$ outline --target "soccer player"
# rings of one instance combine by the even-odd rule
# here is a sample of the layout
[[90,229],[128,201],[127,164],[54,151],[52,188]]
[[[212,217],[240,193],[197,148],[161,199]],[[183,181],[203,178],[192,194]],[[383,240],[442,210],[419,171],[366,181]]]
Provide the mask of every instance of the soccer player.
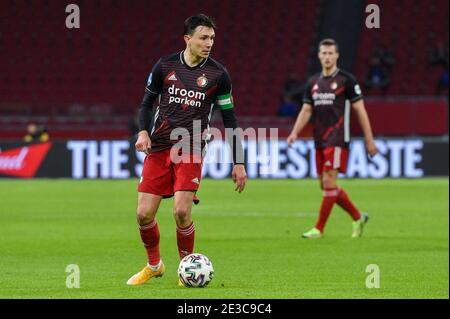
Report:
[[[139,133],[135,146],[137,150],[146,153],[142,174],[138,187],[138,196],[137,219],[141,238],[147,253],[148,263],[142,270],[134,275],[127,281],[127,285],[140,285],[152,278],[162,276],[165,270],[159,248],[160,234],[155,217],[162,198],[174,197],[173,212],[176,223],[176,234],[179,259],[194,252],[195,228],[191,212],[193,202],[197,203],[198,199],[195,195],[200,183],[202,164],[206,141],[202,139],[200,145],[194,141],[199,131],[203,132],[208,129],[212,110],[214,103],[220,107],[225,129],[237,129],[237,122],[234,111],[231,80],[226,68],[209,56],[215,40],[215,22],[203,13],[188,18],[185,22],[184,31],[185,50],[161,58],[154,66],[148,80],[143,100],[139,109]],[[243,164],[243,151],[240,139],[236,136],[237,141],[233,146],[233,162],[232,178],[239,193],[243,191],[248,177]],[[156,101],[156,111],[152,106]]]
[[323,194],[318,220],[315,227],[303,234],[302,238],[318,238],[322,237],[327,220],[335,203],[345,210],[353,220],[353,228],[352,237],[356,238],[362,235],[363,228],[368,219],[368,214],[363,214],[357,209],[343,189],[338,187],[337,183],[338,173],[346,173],[350,135],[350,105],[355,112],[364,134],[366,150],[369,156],[374,156],[378,151],[374,141],[369,119],[365,109],[361,90],[353,75],[338,68],[337,63],[339,56],[338,44],[332,39],[324,39],[319,44],[318,57],[322,66],[322,72],[311,77],[308,82],[305,90],[302,109],[292,131],[287,139],[288,145],[292,145],[306,125],[312,119],[314,130],[316,165],[318,177]]

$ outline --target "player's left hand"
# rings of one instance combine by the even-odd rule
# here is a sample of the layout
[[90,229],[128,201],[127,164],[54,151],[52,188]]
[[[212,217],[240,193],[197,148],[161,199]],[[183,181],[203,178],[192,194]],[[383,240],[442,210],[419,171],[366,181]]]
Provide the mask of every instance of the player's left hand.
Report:
[[378,152],[378,150],[374,142],[372,141],[370,141],[366,143],[366,150],[370,157],[371,157],[375,156]]
[[232,173],[232,177],[233,181],[236,185],[235,191],[237,191],[240,193],[244,190],[247,180],[247,176],[244,165],[240,164],[236,164],[233,168]]
[[298,136],[296,134],[292,133],[288,136],[287,141],[288,147],[291,147],[296,140],[297,140]]

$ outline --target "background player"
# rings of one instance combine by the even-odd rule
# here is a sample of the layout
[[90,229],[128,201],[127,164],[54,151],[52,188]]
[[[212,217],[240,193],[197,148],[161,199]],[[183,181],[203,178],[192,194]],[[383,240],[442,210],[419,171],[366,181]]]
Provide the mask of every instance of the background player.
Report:
[[[217,103],[220,107],[225,128],[237,128],[237,123],[233,104],[231,82],[228,72],[222,65],[209,56],[215,39],[215,25],[213,20],[206,15],[200,14],[189,18],[185,21],[184,36],[186,50],[162,58],[156,63],[149,77],[139,114],[139,131],[135,149],[147,153],[138,190],[138,198],[137,217],[141,238],[147,251],[148,263],[143,269],[128,280],[127,284],[132,285],[143,284],[153,277],[162,276],[165,270],[160,254],[159,246],[160,234],[155,217],[162,198],[175,196],[173,210],[176,223],[177,244],[180,259],[193,252],[194,247],[195,229],[191,214],[193,200],[197,200],[195,193],[200,185],[202,152],[205,146],[204,139],[200,145],[195,145],[193,138],[196,124],[200,123],[201,132],[207,130],[212,110],[212,106]],[[243,151],[240,139],[233,146],[233,157],[234,165],[232,175],[237,191],[243,192],[247,179],[243,161]],[[177,140],[170,138],[173,131],[181,128],[188,131],[189,135]],[[151,107],[158,97],[160,99],[154,113]]]
[[321,238],[327,221],[335,202],[349,213],[353,220],[353,230],[352,237],[361,237],[364,225],[368,219],[368,214],[361,214],[351,201],[345,191],[337,186],[338,173],[346,173],[350,135],[350,107],[347,101],[349,100],[352,108],[356,113],[364,134],[367,153],[372,157],[378,152],[374,142],[369,119],[364,106],[362,92],[353,75],[341,70],[336,66],[339,55],[338,44],[332,39],[324,39],[319,44],[318,56],[322,66],[322,72],[313,76],[309,80],[305,91],[302,109],[291,133],[287,139],[289,146],[293,143],[312,117],[314,128],[314,135],[317,172],[323,194],[318,220],[314,228],[303,234],[304,238]]

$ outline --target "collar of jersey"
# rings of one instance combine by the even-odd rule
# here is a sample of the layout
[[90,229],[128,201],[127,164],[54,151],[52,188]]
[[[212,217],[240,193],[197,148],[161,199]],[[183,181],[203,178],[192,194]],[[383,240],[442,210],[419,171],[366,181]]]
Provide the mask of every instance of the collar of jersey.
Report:
[[321,77],[327,79],[332,78],[337,75],[340,69],[338,68],[336,68],[336,69],[332,74],[327,76],[323,75],[322,71],[321,73]]
[[199,68],[201,68],[207,61],[209,57],[207,58],[201,63],[193,67],[191,67],[185,62],[184,57],[184,50],[180,52],[180,60],[183,65],[187,68],[193,70]]

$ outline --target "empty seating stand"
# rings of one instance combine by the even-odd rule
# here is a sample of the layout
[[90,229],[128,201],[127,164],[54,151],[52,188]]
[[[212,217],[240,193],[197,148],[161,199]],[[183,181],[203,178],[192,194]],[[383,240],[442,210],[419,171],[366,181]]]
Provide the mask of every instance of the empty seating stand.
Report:
[[[262,127],[268,123],[276,123],[282,135],[287,135],[295,119],[275,121],[272,117],[277,113],[286,79],[291,72],[297,73],[299,79],[306,80],[309,61],[316,58],[316,35],[320,22],[320,6],[327,3],[314,0],[287,0],[283,1],[257,0],[190,1],[189,6],[181,5],[179,1],[146,1],[82,0],[76,1],[81,11],[81,29],[66,29],[65,2],[40,0],[29,2],[10,0],[2,0],[0,4],[0,139],[21,137],[28,119],[17,124],[17,117],[41,116],[55,137],[65,138],[76,137],[120,138],[128,136],[128,121],[134,115],[142,97],[149,72],[160,56],[184,49],[183,22],[189,15],[202,12],[215,18],[218,26],[213,56],[227,67],[232,79],[236,111],[244,127],[248,125]],[[385,45],[391,49],[396,61],[392,71],[391,84],[387,91],[364,91],[375,132],[380,135],[442,135],[448,133],[447,115],[448,111],[447,101],[429,97],[436,95],[436,84],[443,69],[430,65],[429,59],[432,47],[440,41],[448,41],[448,0],[401,0],[395,1],[369,0],[381,6],[381,29],[367,29],[362,22],[357,55],[353,71],[361,83],[368,69],[369,58],[376,45]],[[60,118],[84,117],[83,123],[61,123]],[[380,95],[386,99],[370,101],[370,97]],[[394,119],[401,114],[405,117],[401,122]],[[357,125],[353,125],[355,133],[360,133]],[[93,118],[105,121],[89,122]],[[402,96],[392,100],[390,96]]]
[[71,104],[83,104],[87,109],[98,104],[109,104],[114,114],[131,115],[140,102],[149,72],[159,57],[184,49],[183,32],[183,23],[188,16],[201,12],[215,17],[218,27],[213,56],[227,67],[232,77],[237,113],[244,115],[275,115],[279,105],[284,83],[290,71],[297,72],[301,78],[305,76],[310,47],[314,34],[314,22],[317,18],[318,6],[315,0],[302,1],[290,0],[280,2],[267,0],[251,1],[226,0],[222,1],[192,1],[187,5],[180,5],[180,1],[115,1],[111,0],[91,1],[83,0],[77,1],[81,12],[81,29],[67,29],[65,25],[65,1],[41,1],[25,2],[6,0],[0,3],[1,20],[0,25],[0,56],[2,63],[2,71],[0,75],[0,103],[26,105],[30,114],[70,114]]

